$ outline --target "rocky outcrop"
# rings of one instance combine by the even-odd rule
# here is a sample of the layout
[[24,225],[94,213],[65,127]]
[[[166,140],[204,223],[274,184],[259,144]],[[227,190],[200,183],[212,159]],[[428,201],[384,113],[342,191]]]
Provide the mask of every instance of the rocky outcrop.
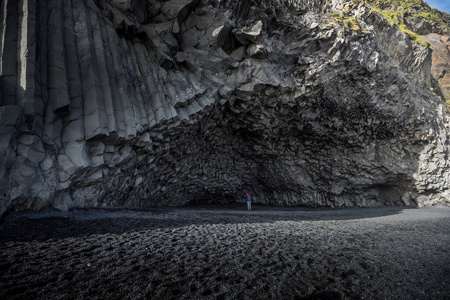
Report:
[[431,43],[433,51],[432,54],[431,79],[431,85],[436,93],[443,99],[448,106],[450,103],[450,37],[441,35],[435,33],[431,33],[423,37],[423,38]]
[[[433,92],[440,96],[443,102],[450,104],[449,82],[448,73],[450,73],[450,68],[449,64],[450,60],[449,42],[450,36],[450,14],[429,7],[427,3],[423,1],[390,1],[368,0],[368,5],[379,12],[379,17],[382,15],[394,26],[409,35],[411,40],[415,40],[417,44],[425,45],[432,50],[432,60],[426,59],[431,65],[431,74],[428,74],[428,67],[421,69],[421,63],[414,58],[429,54],[425,51],[418,55],[404,55],[404,51],[411,47],[404,47],[402,40],[398,45],[391,39],[389,40],[380,39],[381,43],[386,42],[391,45],[391,57],[399,56],[400,60],[404,61],[402,69],[405,70],[404,66],[409,66],[410,71],[419,72],[425,84],[424,88],[431,88]],[[420,52],[423,47],[415,45],[416,51]],[[381,30],[380,36],[386,35],[386,30]]]
[[[0,73],[1,77],[0,142],[0,213],[51,206],[61,209],[76,207],[129,205],[133,206],[176,205],[202,201],[209,202],[237,201],[246,192],[252,193],[257,203],[278,205],[347,206],[448,204],[448,116],[438,98],[421,89],[430,83],[430,54],[427,49],[412,45],[409,40],[365,7],[338,1],[217,1],[209,0],[129,1],[107,0],[22,1],[3,0],[1,10]],[[359,31],[331,21],[330,14],[349,6],[360,24]]]
[[[425,47],[419,45],[412,40],[406,33],[399,31],[397,26],[390,25],[388,21],[380,14],[374,11],[369,6],[361,5],[354,6],[351,10],[347,9],[347,17],[352,16],[362,24],[366,31],[372,33],[376,39],[379,45],[392,61],[392,62],[398,66],[400,70],[409,76],[409,80],[421,87],[425,89],[429,89],[431,82],[430,70],[432,63],[432,55],[430,50]],[[340,9],[345,11],[344,6]]]

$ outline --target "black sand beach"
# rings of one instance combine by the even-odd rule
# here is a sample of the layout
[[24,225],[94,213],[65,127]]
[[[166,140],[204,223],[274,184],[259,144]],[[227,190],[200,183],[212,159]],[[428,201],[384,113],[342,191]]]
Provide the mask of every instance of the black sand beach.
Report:
[[66,212],[49,211],[11,215],[0,220],[0,299],[450,299],[450,207],[414,208],[391,207],[336,209],[292,209],[258,206],[252,211],[245,210],[245,204],[199,206],[184,208],[133,209],[89,209]]

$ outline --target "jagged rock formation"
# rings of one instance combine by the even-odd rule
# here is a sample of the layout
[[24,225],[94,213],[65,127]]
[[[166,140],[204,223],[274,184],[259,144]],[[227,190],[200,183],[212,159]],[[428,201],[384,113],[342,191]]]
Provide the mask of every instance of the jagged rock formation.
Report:
[[431,79],[431,85],[434,90],[443,100],[447,105],[450,105],[450,36],[440,35],[436,33],[430,33],[423,37],[423,38],[431,43],[433,51],[432,54]]
[[427,43],[432,50],[431,77],[431,87],[434,92],[439,95],[446,104],[450,105],[450,14],[445,13],[429,7],[428,4],[420,0],[368,0],[368,3],[374,8],[379,10],[390,22],[394,26],[410,34],[412,39],[416,39],[419,43]]
[[431,8],[425,1],[421,0],[365,0],[365,2],[373,8],[381,10],[386,17],[390,18],[395,17],[397,25],[404,24],[406,27],[419,35],[426,35],[433,32],[442,35],[448,35],[450,32],[450,15],[435,8]]
[[[166,1],[100,0],[27,1],[3,0],[1,4],[0,111],[0,213],[53,206],[62,210],[74,207],[128,205],[139,206],[184,204],[197,201],[236,201],[246,192],[253,193],[255,202],[278,205],[309,205],[344,206],[448,204],[448,117],[440,100],[423,89],[430,86],[431,55],[428,49],[412,43],[406,34],[399,32],[366,6],[338,0],[305,1],[173,0]],[[359,21],[359,31],[331,22],[330,13],[345,10]]]

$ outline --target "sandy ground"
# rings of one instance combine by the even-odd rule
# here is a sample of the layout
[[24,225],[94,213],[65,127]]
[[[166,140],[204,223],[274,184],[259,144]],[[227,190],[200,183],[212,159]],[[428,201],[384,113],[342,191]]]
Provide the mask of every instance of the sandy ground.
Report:
[[450,208],[438,207],[417,209],[396,207],[337,209],[287,209],[258,206],[252,211],[245,210],[245,204],[200,206],[185,208],[132,209],[91,209],[66,212],[48,211],[7,216],[0,220],[0,299],[426,299],[450,299]]

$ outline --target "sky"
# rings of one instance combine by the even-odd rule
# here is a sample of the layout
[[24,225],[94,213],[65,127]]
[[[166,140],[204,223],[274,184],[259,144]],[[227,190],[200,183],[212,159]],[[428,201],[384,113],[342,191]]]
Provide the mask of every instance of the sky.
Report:
[[450,13],[450,0],[425,0],[425,1],[430,7],[435,8],[436,8],[447,13]]

